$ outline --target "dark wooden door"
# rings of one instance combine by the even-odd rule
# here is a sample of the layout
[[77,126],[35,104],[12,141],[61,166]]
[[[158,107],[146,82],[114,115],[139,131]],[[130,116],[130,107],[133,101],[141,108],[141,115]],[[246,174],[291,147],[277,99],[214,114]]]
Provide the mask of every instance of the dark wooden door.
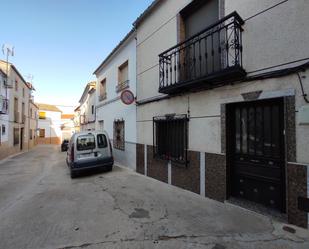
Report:
[[259,203],[285,212],[285,185],[284,134],[283,99],[271,99],[271,100],[247,102],[233,105],[230,109],[230,123],[226,124],[231,127],[231,153],[230,157],[231,163],[231,195]]
[[24,128],[21,128],[20,141],[20,150],[23,150],[23,144],[24,132]]

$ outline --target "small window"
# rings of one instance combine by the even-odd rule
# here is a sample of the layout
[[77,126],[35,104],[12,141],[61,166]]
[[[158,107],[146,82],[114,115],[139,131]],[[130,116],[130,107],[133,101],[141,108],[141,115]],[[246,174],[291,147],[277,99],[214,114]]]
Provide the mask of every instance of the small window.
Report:
[[117,93],[118,92],[128,87],[129,86],[128,71],[128,61],[125,61],[120,67],[119,65],[118,72],[118,83],[116,89]]
[[19,81],[15,80],[15,91],[18,91],[18,82]]
[[6,131],[6,126],[4,125],[2,125],[2,135],[5,135]]
[[32,130],[31,128],[29,131],[29,136],[31,141],[33,137]]
[[97,140],[98,148],[106,148],[107,146],[107,141],[106,136],[102,134],[98,134],[97,136]]
[[25,97],[25,89],[23,87],[22,92],[22,96]]
[[114,123],[113,144],[113,147],[120,150],[125,150],[125,122],[122,120],[115,120]]
[[94,135],[90,134],[86,134],[88,135],[84,135],[78,136],[77,141],[77,149],[78,151],[89,150],[95,149],[95,139]]
[[154,141],[154,156],[159,158],[187,164],[187,155],[188,133],[187,129],[188,125],[188,119],[186,115],[171,115],[167,116],[161,117],[156,117],[153,119],[154,131],[153,137]]
[[106,79],[104,79],[100,82],[99,97],[99,101],[101,101],[105,99],[106,99]]
[[40,129],[39,132],[39,137],[44,138],[45,138],[45,129]]
[[14,131],[14,140],[13,141],[14,145],[18,145],[19,143],[19,128],[14,128],[13,133]]
[[92,114],[94,114],[94,105],[92,105],[91,108]]

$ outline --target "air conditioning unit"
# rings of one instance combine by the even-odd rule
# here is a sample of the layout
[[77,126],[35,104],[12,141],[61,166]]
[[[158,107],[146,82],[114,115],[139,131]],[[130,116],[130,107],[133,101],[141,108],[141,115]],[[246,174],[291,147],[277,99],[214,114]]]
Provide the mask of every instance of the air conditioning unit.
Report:
[[7,114],[8,112],[8,100],[2,96],[0,94],[0,114]]

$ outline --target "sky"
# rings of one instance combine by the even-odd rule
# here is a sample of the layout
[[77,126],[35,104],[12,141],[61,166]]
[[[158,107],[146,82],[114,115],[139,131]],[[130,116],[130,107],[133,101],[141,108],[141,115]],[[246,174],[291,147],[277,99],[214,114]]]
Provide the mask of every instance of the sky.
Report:
[[[2,23],[0,31],[0,45],[9,44],[15,47],[14,57],[10,57],[9,61],[14,64],[26,80],[30,81],[29,75],[33,76],[32,82],[36,90],[34,94],[37,102],[76,107],[86,84],[91,80],[95,80],[94,71],[112,50],[132,28],[132,24],[139,15],[151,4],[152,0],[11,0],[7,1],[1,0],[1,17]],[[1,51],[0,59],[6,59]]]

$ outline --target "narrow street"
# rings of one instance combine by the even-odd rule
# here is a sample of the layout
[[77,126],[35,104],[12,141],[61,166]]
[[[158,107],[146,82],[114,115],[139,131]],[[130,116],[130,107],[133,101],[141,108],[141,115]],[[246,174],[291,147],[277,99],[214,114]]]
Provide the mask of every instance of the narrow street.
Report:
[[268,218],[237,207],[230,204],[223,204],[157,181],[122,168],[116,167],[110,172],[86,176],[71,180],[65,161],[65,153],[61,153],[57,146],[39,146],[31,151],[0,162],[0,248],[6,249],[39,248],[158,248],[210,248],[214,249],[235,248],[266,248],[270,249],[287,248],[309,248],[309,232],[295,227],[296,233],[285,232],[282,228],[283,224],[273,221]]

